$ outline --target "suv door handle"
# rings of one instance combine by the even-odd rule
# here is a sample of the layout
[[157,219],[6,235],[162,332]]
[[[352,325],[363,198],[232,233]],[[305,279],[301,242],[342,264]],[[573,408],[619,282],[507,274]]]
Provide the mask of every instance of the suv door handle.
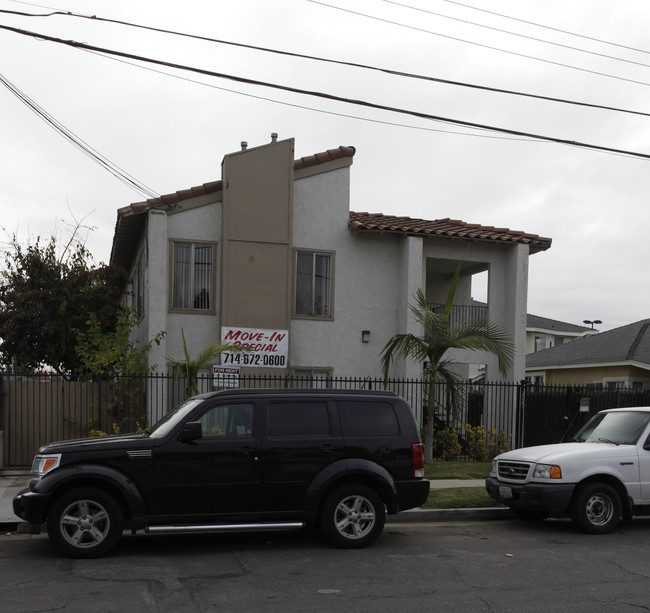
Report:
[[329,452],[337,450],[340,446],[333,444],[321,444],[319,447],[320,450]]
[[250,446],[245,446],[237,449],[236,450],[237,453],[245,455],[254,455],[253,460],[255,461],[259,461],[259,457],[256,454],[256,450],[254,447]]

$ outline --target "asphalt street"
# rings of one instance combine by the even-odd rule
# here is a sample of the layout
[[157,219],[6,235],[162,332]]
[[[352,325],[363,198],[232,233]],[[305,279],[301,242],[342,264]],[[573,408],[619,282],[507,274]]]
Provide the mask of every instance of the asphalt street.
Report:
[[646,559],[650,543],[650,519],[637,519],[623,523],[612,535],[592,536],[579,533],[568,520],[526,522],[514,520],[431,523],[388,523],[382,537],[366,550],[343,550],[330,547],[317,531],[237,535],[126,535],[113,553],[97,560],[72,560],[58,555],[45,535],[0,534],[0,609],[5,613],[32,613],[59,610],[69,613],[105,612],[162,613],[224,611],[230,613],[261,611],[265,613],[307,612],[404,613],[428,611],[523,613],[623,613],[650,610],[650,573]]

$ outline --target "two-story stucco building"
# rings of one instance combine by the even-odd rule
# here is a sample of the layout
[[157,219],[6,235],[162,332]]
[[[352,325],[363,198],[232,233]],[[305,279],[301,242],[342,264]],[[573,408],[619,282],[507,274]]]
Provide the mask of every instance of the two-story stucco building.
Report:
[[[193,353],[220,339],[253,338],[263,359],[239,363],[242,373],[301,374],[311,373],[338,376],[380,376],[379,355],[386,341],[397,332],[419,333],[408,306],[418,288],[424,288],[429,302],[444,304],[452,277],[461,259],[464,263],[455,303],[470,306],[472,275],[488,271],[488,304],[482,313],[503,327],[514,341],[517,356],[508,380],[519,381],[525,375],[528,256],[549,248],[552,240],[535,235],[448,219],[433,221],[350,211],[350,172],[355,154],[354,147],[342,147],[295,160],[293,139],[279,141],[274,137],[271,143],[224,156],[220,180],[119,209],[110,261],[130,271],[129,299],[141,315],[140,340],[149,339],[162,329],[167,333],[162,345],[151,351],[150,362],[166,372],[165,356],[182,357],[181,328]],[[485,364],[487,380],[500,379],[495,360],[489,355],[468,353],[455,355],[460,363]],[[421,377],[421,365],[404,362],[395,364],[394,376]]]

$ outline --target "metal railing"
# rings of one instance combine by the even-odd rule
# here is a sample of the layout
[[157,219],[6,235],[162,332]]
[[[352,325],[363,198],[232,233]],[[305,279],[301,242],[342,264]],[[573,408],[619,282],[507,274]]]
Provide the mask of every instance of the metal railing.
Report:
[[[452,305],[449,323],[451,327],[459,327],[471,323],[479,321],[484,321],[488,320],[489,311],[487,306],[473,305]],[[431,303],[427,306],[435,313],[442,314],[446,305],[438,303]]]
[[[2,374],[0,378],[0,429],[2,433],[2,466],[28,466],[39,446],[47,442],[96,435],[133,432],[154,423],[185,398],[186,382],[165,374],[152,374],[140,376],[115,376],[99,378],[65,377],[49,374]],[[450,391],[442,381],[435,385],[434,424],[437,429],[454,429],[462,440],[466,433],[466,425],[483,427],[487,435],[492,431],[508,434],[513,448],[568,440],[597,410],[618,406],[650,406],[650,388],[602,390],[584,386],[532,386],[525,383],[463,383],[458,404],[452,405]],[[384,379],[370,377],[296,378],[284,376],[242,376],[237,381],[240,388],[322,388],[391,390],[406,399],[412,407],[417,423],[424,426],[429,390],[428,382],[420,379]],[[204,392],[215,390],[213,377],[207,374],[198,378],[199,391]]]

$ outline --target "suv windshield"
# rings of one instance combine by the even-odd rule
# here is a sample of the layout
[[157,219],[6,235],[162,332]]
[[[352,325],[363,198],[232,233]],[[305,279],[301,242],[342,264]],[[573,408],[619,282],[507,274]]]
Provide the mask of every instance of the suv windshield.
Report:
[[618,444],[635,444],[645,429],[650,419],[650,413],[628,411],[630,412],[619,412],[601,413],[595,416],[579,431],[574,440],[580,442],[602,442]]
[[199,398],[195,397],[185,401],[173,409],[154,424],[149,430],[149,435],[153,438],[159,438],[164,436],[172,430],[177,424],[197,406],[203,402],[205,398]]

